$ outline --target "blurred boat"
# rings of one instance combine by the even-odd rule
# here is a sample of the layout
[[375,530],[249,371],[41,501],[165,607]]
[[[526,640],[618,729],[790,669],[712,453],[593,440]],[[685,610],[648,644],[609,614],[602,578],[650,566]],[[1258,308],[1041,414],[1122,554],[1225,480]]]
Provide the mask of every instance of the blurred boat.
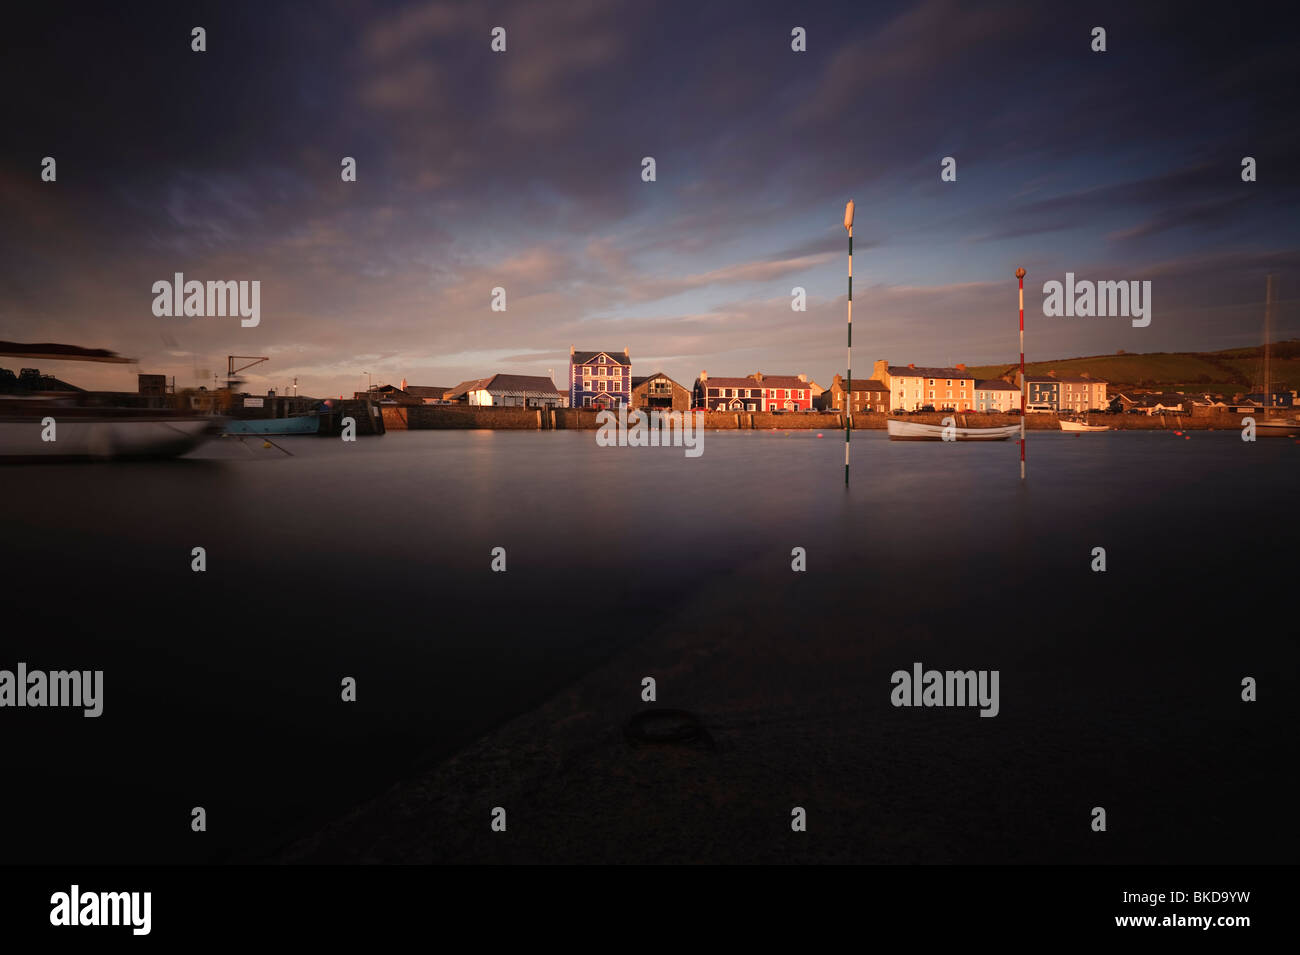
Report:
[[251,435],[272,435],[319,434],[320,416],[313,413],[282,418],[262,419],[230,419],[225,422],[223,433],[230,436]]
[[1090,425],[1080,421],[1062,420],[1059,423],[1062,431],[1069,432],[1095,432],[1108,431],[1110,427],[1103,425]]
[[926,440],[939,441],[944,440],[945,431],[953,436],[947,440],[968,441],[996,441],[1005,440],[1019,434],[1020,425],[1004,427],[986,428],[955,427],[946,429],[945,426],[906,421],[890,418],[886,420],[889,440]]
[[223,419],[212,416],[199,416],[159,409],[140,409],[101,407],[83,407],[31,398],[25,399],[0,399],[0,459],[8,463],[89,460],[119,460],[175,457],[187,453],[219,433]]

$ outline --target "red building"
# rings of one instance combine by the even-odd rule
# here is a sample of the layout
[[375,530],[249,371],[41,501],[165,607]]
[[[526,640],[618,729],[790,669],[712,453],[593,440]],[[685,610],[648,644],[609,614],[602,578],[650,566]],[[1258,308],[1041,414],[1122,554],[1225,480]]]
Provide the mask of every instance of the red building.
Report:
[[806,375],[765,375],[761,373],[755,373],[749,377],[759,382],[763,392],[763,411],[800,411],[811,410],[813,395]]

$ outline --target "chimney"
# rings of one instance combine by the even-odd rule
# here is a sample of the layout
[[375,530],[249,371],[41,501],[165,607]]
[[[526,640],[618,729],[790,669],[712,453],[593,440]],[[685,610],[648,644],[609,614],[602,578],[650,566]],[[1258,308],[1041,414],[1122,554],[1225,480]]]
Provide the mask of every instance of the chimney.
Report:
[[407,380],[404,376],[401,380],[400,389],[404,392],[407,388]]
[[800,374],[796,377],[802,382],[807,383],[808,379],[806,374]]
[[909,363],[907,367],[910,369],[915,370],[915,366],[916,367],[914,363]]
[[965,371],[967,366],[963,363],[959,363],[955,365],[955,369],[959,371]]
[[625,356],[626,357],[630,357],[629,355],[629,351],[628,347],[625,347],[623,351]]
[[571,360],[575,353],[575,349],[573,345],[572,344],[570,348],[570,352]]
[[707,375],[707,371],[703,370],[700,372],[699,379],[702,381],[706,381],[708,377]]

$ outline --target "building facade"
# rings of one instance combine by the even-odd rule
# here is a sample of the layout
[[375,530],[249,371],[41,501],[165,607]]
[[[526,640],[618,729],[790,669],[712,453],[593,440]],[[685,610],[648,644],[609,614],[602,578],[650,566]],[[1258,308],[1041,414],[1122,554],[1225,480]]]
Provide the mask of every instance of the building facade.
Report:
[[[851,413],[889,413],[892,409],[889,388],[882,382],[875,379],[856,379],[852,381]],[[845,411],[846,381],[837,373],[833,378],[827,407],[831,410]]]
[[1002,413],[1019,409],[1021,392],[1019,387],[1002,379],[976,381],[974,385],[975,403],[974,410],[987,413]]
[[891,366],[884,359],[874,362],[871,378],[884,384],[889,390],[891,410],[913,411],[929,405],[937,410],[971,411],[974,406],[974,379],[963,363],[952,367],[919,367],[912,364],[904,366]]
[[1027,405],[1036,408],[1060,412],[1084,413],[1093,410],[1101,410],[1109,407],[1110,401],[1107,392],[1108,382],[1085,377],[1064,377],[1049,375],[1029,377],[1027,381],[1028,388]]
[[575,408],[616,408],[630,404],[632,384],[630,372],[630,357],[626,347],[621,353],[606,351],[578,351],[570,346],[569,406]]
[[812,410],[813,393],[806,375],[765,375],[759,372],[743,378],[709,378],[707,371],[702,371],[694,384],[695,406],[710,410],[733,411],[792,411]]
[[636,409],[654,410],[690,411],[692,404],[692,394],[690,389],[676,382],[660,371],[650,376],[632,379],[631,406]]
[[547,377],[506,374],[497,374],[488,379],[481,380],[468,391],[468,404],[476,406],[545,408],[563,407],[563,395]]

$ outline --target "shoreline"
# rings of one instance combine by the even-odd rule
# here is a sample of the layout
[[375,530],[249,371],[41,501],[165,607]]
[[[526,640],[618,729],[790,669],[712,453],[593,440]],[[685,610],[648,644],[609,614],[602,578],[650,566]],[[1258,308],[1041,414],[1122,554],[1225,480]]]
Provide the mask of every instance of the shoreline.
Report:
[[[551,409],[477,406],[427,405],[423,406],[382,406],[382,418],[385,430],[598,430],[597,411],[565,408]],[[844,431],[844,416],[836,412],[712,412],[705,412],[704,430]],[[1252,415],[1229,413],[1207,414],[1167,414],[1155,415],[1105,414],[1090,416],[1089,421],[1107,426],[1112,430],[1241,430],[1243,419]],[[954,417],[958,427],[1004,427],[1019,423],[1020,415],[961,412],[949,413],[929,412],[897,416],[905,421],[942,426],[946,417]],[[1061,431],[1058,413],[1025,415],[1025,426],[1028,431]],[[885,430],[888,413],[855,413],[852,430]]]

